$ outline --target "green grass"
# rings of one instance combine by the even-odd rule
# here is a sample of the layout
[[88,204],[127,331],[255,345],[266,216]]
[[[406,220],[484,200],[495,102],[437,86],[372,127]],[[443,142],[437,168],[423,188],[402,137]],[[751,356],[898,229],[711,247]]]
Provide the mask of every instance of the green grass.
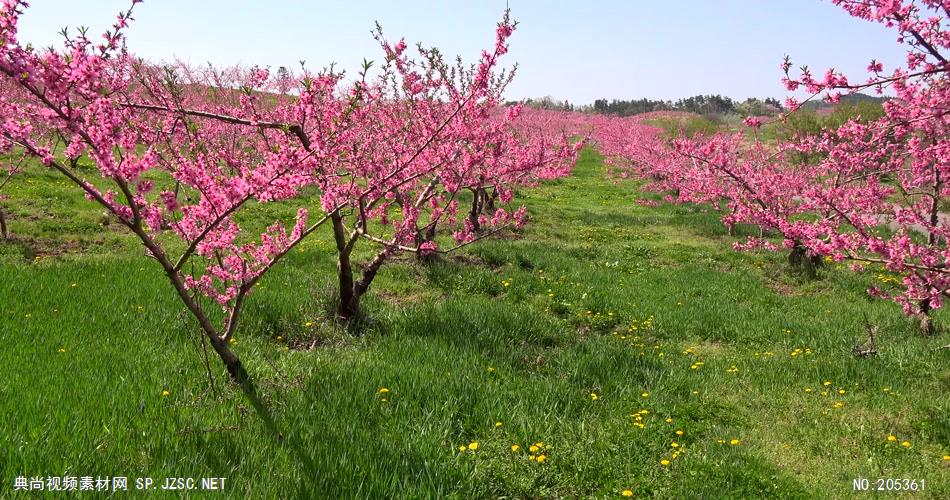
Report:
[[[948,337],[922,338],[894,304],[868,299],[864,290],[879,279],[877,270],[858,275],[832,264],[811,281],[789,272],[782,254],[734,252],[716,213],[701,207],[641,207],[636,183],[606,180],[600,158],[586,150],[574,176],[520,193],[533,219],[529,226],[428,266],[402,259],[383,269],[365,304],[369,321],[360,336],[342,331],[326,319],[335,271],[329,233],[320,233],[273,271],[249,301],[235,348],[255,378],[262,406],[256,407],[225,381],[219,362],[210,359],[217,383],[210,388],[195,327],[157,268],[114,223],[102,229],[102,213],[51,173],[35,169],[17,180],[6,203],[15,240],[0,244],[0,497],[10,493],[15,476],[227,477],[227,493],[235,498],[342,497],[616,497],[627,488],[639,497],[843,497],[851,494],[854,477],[925,479],[928,498],[950,496],[950,397],[950,350],[937,350]],[[850,347],[864,340],[864,317],[880,327],[880,356],[854,359]],[[291,206],[274,204],[246,216],[248,225],[292,212]],[[526,450],[539,441],[546,460],[537,464]]]

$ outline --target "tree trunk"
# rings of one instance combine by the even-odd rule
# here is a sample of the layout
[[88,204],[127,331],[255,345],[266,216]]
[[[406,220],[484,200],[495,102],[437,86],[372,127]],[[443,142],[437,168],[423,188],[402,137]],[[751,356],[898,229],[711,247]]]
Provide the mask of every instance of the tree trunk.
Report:
[[931,300],[928,298],[922,300],[919,305],[920,311],[918,315],[921,333],[924,335],[932,335],[934,332],[934,326],[930,314],[932,310]]
[[340,321],[348,321],[359,313],[359,298],[356,292],[353,278],[351,257],[352,245],[347,239],[341,216],[334,212],[331,217],[338,253],[338,272],[339,300],[337,310],[337,316]]
[[468,219],[472,226],[475,232],[479,232],[481,228],[479,223],[480,205],[481,198],[479,189],[472,190],[473,196],[472,206],[470,212]]
[[808,255],[807,248],[802,245],[798,242],[795,242],[789,254],[788,259],[790,266],[796,270],[803,271],[809,278],[813,278],[817,277],[817,269],[822,266],[822,261],[819,255]]
[[5,240],[9,238],[4,212],[0,208],[0,238]]
[[216,336],[211,336],[211,343],[214,350],[218,354],[225,366],[232,380],[243,386],[250,381],[249,375],[244,368],[240,360],[235,353],[231,350],[226,341]]

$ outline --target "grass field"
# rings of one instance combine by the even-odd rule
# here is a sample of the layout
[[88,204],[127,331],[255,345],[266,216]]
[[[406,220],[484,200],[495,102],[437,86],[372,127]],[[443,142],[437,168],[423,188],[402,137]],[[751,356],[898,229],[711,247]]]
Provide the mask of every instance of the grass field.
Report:
[[[716,213],[700,207],[640,206],[636,183],[606,180],[600,157],[586,150],[574,176],[520,193],[533,219],[524,230],[484,242],[429,266],[404,259],[384,268],[365,304],[368,318],[359,334],[340,330],[327,318],[335,267],[329,234],[321,232],[270,274],[251,298],[235,348],[254,378],[261,398],[254,404],[227,383],[217,359],[210,359],[217,382],[210,386],[195,327],[157,267],[115,223],[102,228],[102,214],[52,173],[36,169],[17,179],[5,203],[15,239],[0,245],[0,498],[11,493],[16,476],[227,477],[225,494],[238,498],[338,497],[618,497],[626,489],[638,497],[689,498],[775,496],[789,498],[850,496],[854,478],[906,478],[926,481],[921,497],[950,498],[950,353],[947,334],[922,338],[894,304],[868,299],[865,288],[892,278],[872,269],[861,276],[830,264],[813,281],[790,272],[783,254],[734,252]],[[865,339],[865,320],[880,327],[879,357],[854,358],[850,348]],[[257,208],[262,221],[289,208],[276,205]],[[936,322],[943,327],[950,319],[938,313]]]

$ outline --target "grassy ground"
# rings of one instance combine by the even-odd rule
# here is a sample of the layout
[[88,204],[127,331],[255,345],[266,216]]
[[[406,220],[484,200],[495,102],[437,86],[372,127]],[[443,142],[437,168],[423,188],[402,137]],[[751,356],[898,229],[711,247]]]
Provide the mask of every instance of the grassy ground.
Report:
[[[405,260],[385,268],[366,303],[369,320],[362,336],[340,331],[326,319],[334,267],[328,234],[320,234],[266,278],[250,301],[236,347],[257,382],[261,404],[256,407],[223,380],[217,361],[211,360],[218,382],[210,388],[194,326],[156,267],[114,223],[103,230],[101,213],[52,174],[34,170],[17,180],[7,202],[15,241],[0,244],[0,497],[11,492],[15,476],[226,477],[231,496],[260,498],[386,496],[427,497],[618,497],[626,489],[638,497],[841,497],[850,495],[854,478],[903,478],[925,480],[926,497],[950,497],[950,350],[936,350],[948,337],[922,338],[893,304],[867,299],[867,285],[892,278],[874,270],[860,276],[831,265],[814,281],[790,273],[781,254],[733,252],[716,214],[698,208],[638,205],[636,184],[607,181],[599,157],[586,151],[575,176],[523,193],[534,221],[521,232],[471,247],[465,253],[425,267]],[[850,347],[865,340],[865,320],[880,327],[880,356],[854,359]],[[265,219],[288,208],[275,205],[248,217]]]

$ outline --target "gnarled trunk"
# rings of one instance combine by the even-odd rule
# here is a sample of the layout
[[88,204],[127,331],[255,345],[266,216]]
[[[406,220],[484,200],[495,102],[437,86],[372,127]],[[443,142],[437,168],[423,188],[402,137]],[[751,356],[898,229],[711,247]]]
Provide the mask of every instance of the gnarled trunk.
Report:
[[8,230],[4,213],[1,207],[0,209],[0,238],[4,239],[4,240],[8,239],[9,235],[8,234]]

